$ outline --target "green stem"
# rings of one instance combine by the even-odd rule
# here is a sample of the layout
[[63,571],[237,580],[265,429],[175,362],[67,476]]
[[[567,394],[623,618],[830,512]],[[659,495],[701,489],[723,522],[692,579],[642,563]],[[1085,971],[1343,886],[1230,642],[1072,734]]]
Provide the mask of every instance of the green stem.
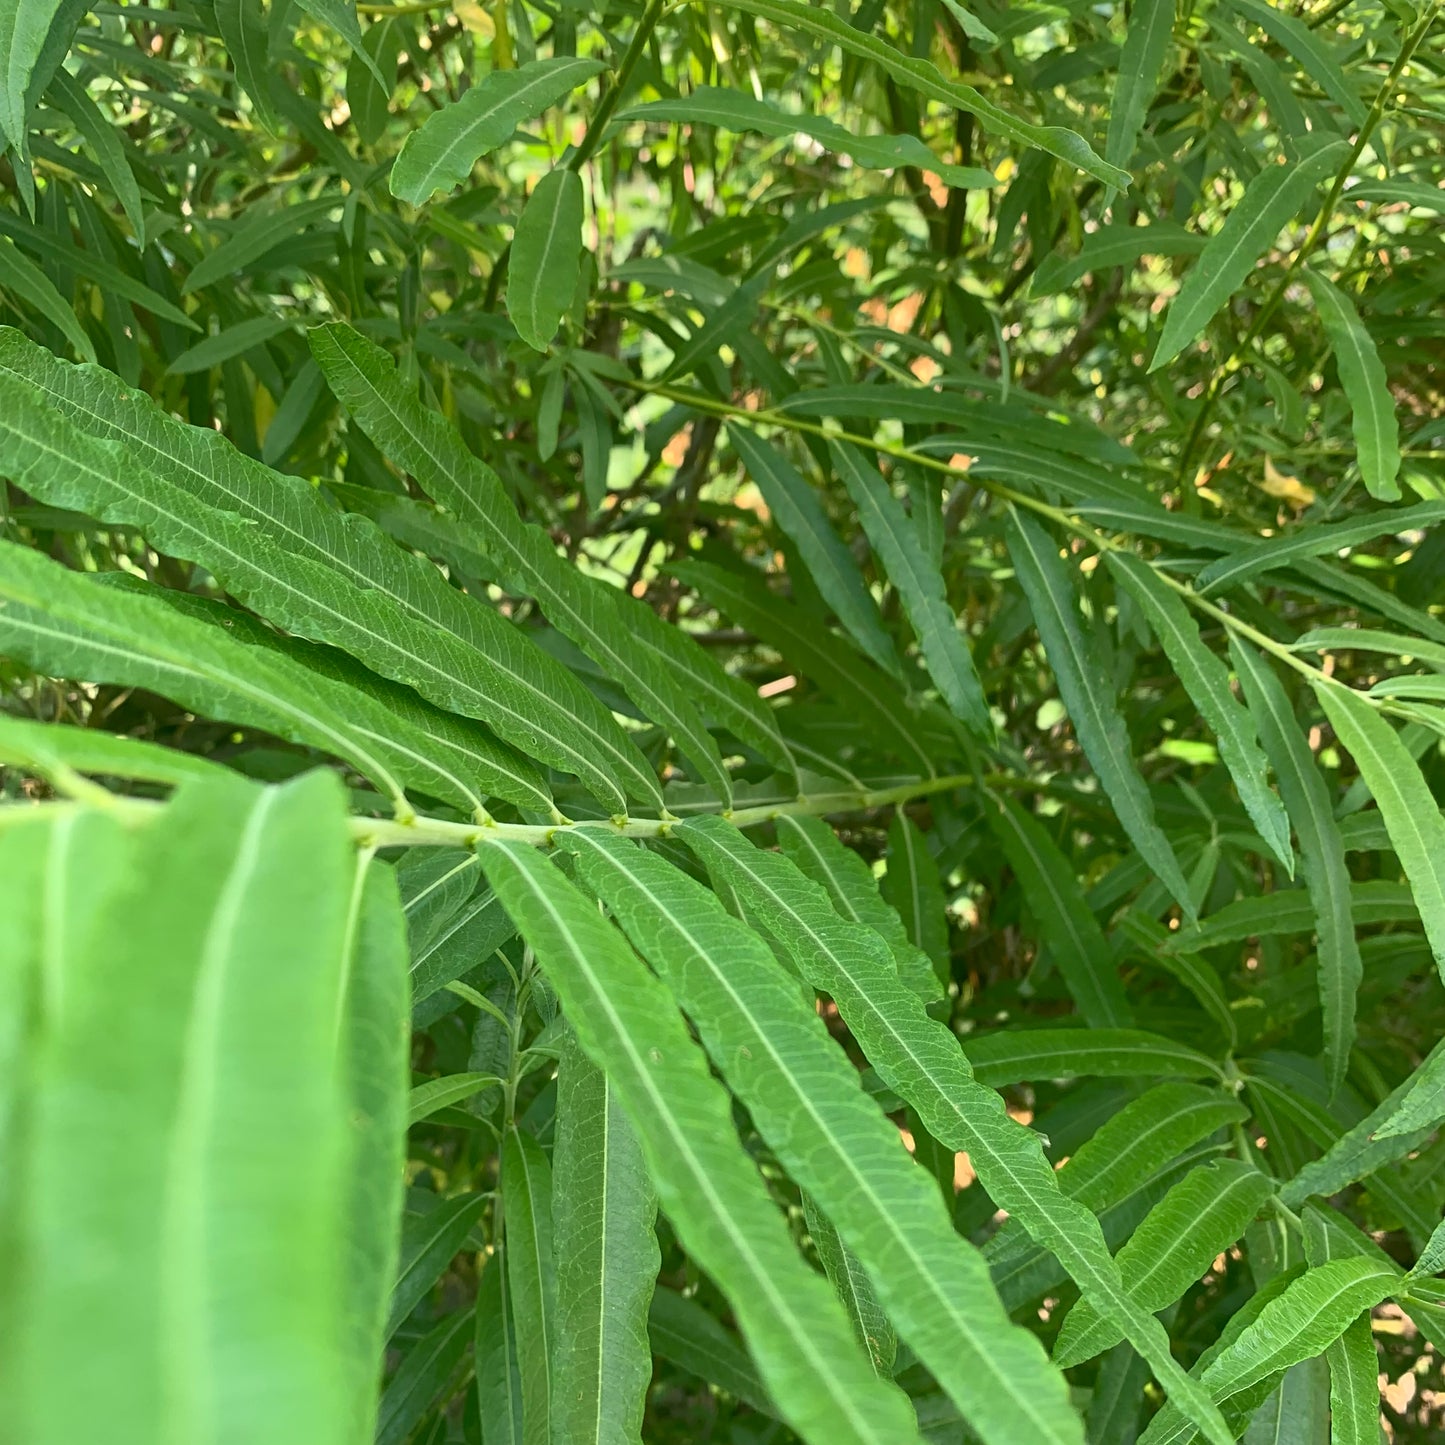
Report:
[[569,170],[579,171],[593,155],[631,79],[632,74],[667,4],[667,0],[649,0],[622,60],[605,89],[581,142],[567,163]]
[[1243,356],[1260,336],[1286,294],[1292,281],[1322,238],[1355,165],[1382,116],[1401,73],[1425,37],[1438,14],[1442,0],[1434,0],[1412,31],[1408,34],[1388,74],[1380,86],[1354,142],[1310,228],[1275,287],[1260,308],[1245,335],[1214,370],[1182,452],[1178,470],[1179,486],[1190,487],[1189,470],[1225,382],[1239,367]]

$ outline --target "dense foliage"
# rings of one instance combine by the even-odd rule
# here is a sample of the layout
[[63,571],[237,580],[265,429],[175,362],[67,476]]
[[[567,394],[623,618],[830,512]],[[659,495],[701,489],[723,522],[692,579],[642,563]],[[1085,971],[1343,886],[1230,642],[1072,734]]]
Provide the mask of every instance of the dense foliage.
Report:
[[0,1438],[21,1445],[540,1445],[1289,1442],[1377,1445],[1437,1437],[1445,1388],[1445,1043],[1445,372],[1445,25],[1438,0],[836,0],[507,0],[373,4],[346,0],[0,1],[0,477],[0,762]]

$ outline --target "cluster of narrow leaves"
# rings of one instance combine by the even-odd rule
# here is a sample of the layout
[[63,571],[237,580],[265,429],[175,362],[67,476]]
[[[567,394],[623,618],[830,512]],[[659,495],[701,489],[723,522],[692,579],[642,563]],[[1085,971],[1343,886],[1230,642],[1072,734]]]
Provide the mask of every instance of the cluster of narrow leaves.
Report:
[[[1444,109],[1439,1],[1095,5],[943,0],[356,4],[351,0],[179,0],[165,6],[0,0],[0,479],[0,1322],[0,1437],[31,1445],[277,1440],[319,1445],[963,1445],[1380,1441],[1382,1374],[1429,1380],[1445,1340],[1445,438],[1439,370]],[[1431,1438],[1435,1393],[1388,1397],[1395,1439]]]

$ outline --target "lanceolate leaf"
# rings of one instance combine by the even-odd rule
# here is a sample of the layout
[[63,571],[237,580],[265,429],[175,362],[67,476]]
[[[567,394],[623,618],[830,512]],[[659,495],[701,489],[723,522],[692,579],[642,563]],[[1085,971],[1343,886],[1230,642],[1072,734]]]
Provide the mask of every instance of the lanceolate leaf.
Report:
[[27,122],[29,106],[38,89],[43,89],[60,63],[77,24],[85,12],[81,0],[5,0],[0,6],[0,147],[8,143],[23,163],[28,164]]
[[1263,840],[1293,878],[1294,858],[1290,843],[1289,819],[1280,798],[1267,786],[1267,761],[1259,746],[1255,721],[1231,691],[1227,667],[1204,642],[1183,600],[1159,579],[1155,571],[1128,553],[1109,552],[1108,564],[1147,617],[1151,628],[1188,693],[1218,740],[1220,753],[1239,791],[1240,799]]
[[829,1286],[802,1261],[734,1131],[727,1092],[713,1079],[701,1051],[692,1043],[672,997],[584,896],[551,864],[524,845],[488,842],[482,856],[488,877],[534,950],[584,1049],[611,1080],[636,1132],[663,1207],[690,1255],[726,1291],[764,1380],[783,1414],[811,1445],[919,1445],[906,1400],[876,1378]]
[[70,303],[62,296],[48,276],[7,238],[0,238],[0,288],[60,328],[81,360],[96,361],[96,355],[93,343]]
[[1125,1026],[1132,1021],[1112,950],[1086,903],[1066,857],[1039,824],[1010,799],[994,796],[990,799],[986,814],[1024,893],[1037,926],[1085,1022],[1096,1028]]
[[524,1445],[550,1445],[556,1306],[556,1266],[553,1242],[551,1170],[546,1156],[535,1139],[511,1124],[502,1138],[500,1177],[506,1232],[506,1261],[521,1379]]
[[1113,186],[1128,187],[1128,173],[1101,161],[1084,140],[1074,132],[1058,127],[1040,127],[1023,122],[990,102],[971,87],[946,79],[929,61],[907,58],[892,46],[826,10],[794,0],[737,0],[737,8],[775,22],[781,29],[804,33],[815,39],[835,44],[844,52],[871,62],[895,81],[925,97],[972,114],[990,132],[1052,154]]
[[1007,1442],[1023,1422],[1032,1437],[1047,1440],[1078,1439],[1077,1426],[1062,1391],[1027,1337],[1011,1327],[989,1284],[981,1258],[953,1232],[935,1187],[908,1159],[894,1129],[863,1094],[856,1072],[830,1042],[821,1021],[757,936],[727,914],[714,895],[662,860],[588,828],[566,837],[584,882],[604,900],[692,1018],[709,1050],[790,1172],[822,1208],[867,1271],[882,1306],[984,1440]]
[[420,128],[409,133],[390,175],[392,194],[416,206],[424,204],[436,190],[450,190],[465,183],[476,160],[510,139],[522,122],[532,119],[604,68],[600,62],[592,59],[559,56],[530,62],[517,68],[492,70],[460,99],[431,114]]
[[[567,674],[490,608],[456,591],[426,560],[402,553],[366,519],[334,513],[306,482],[271,471],[237,452],[212,431],[179,425],[102,371],[66,367],[7,329],[0,333],[0,379],[7,401],[2,411],[7,464],[25,467],[28,488],[113,521],[126,521],[152,532],[155,544],[201,562],[272,621],[295,632],[342,646],[377,671],[412,686],[442,707],[490,720],[519,749],[581,777],[619,812],[626,804],[618,781],[661,808],[655,776],[608,713]],[[84,432],[63,425],[60,417],[82,424]]]
[[1057,546],[1039,524],[1016,510],[1009,521],[1009,552],[1028,600],[1061,695],[1081,744],[1131,840],[1189,918],[1194,912],[1188,885],[1169,841],[1157,825],[1150,793],[1129,751],[1129,733],[1114,698],[1112,681],[1099,661],[1081,624],[1074,588],[1060,559]]
[[52,779],[63,770],[174,785],[191,778],[206,777],[224,769],[210,759],[129,737],[106,733],[94,728],[62,725],[23,719],[0,713],[0,764],[21,768]]
[[1156,372],[1197,339],[1217,311],[1238,291],[1262,254],[1306,202],[1322,179],[1333,172],[1348,151],[1344,141],[1329,141],[1298,162],[1280,157],[1277,164],[1268,165],[1251,181],[1244,194],[1194,264],[1166,314],[1164,327],[1149,368]]
[[365,47],[356,8],[356,0],[298,0],[300,7],[341,35],[353,52],[374,74],[379,84],[386,86],[387,82],[375,58]]
[[595,578],[586,577],[559,554],[545,531],[521,520],[499,477],[471,452],[439,415],[424,408],[401,380],[388,355],[348,327],[338,324],[311,331],[311,347],[334,392],[375,442],[453,514],[465,536],[501,570],[509,585],[538,599],[551,622],[619,683],[646,714],[669,728],[704,780],[726,801],[731,787],[717,750],[698,713],[712,717],[783,770],[792,771],[788,754],[768,710],[753,691],[724,671],[696,643],[641,602]]
[[536,350],[546,350],[577,288],[582,248],[581,232],[584,216],[584,186],[579,174],[561,166],[546,174],[528,199],[515,230],[508,273],[507,310],[521,338]]
[[884,628],[879,611],[854,558],[833,529],[812,485],[795,469],[779,448],[761,440],[748,428],[737,424],[730,425],[728,435],[779,527],[793,541],[825,601],[829,604],[847,632],[878,666],[901,680],[901,668],[894,645]]
[[[394,1235],[400,1196],[389,1167],[396,1143],[353,1128],[359,1101],[378,1122],[400,1098],[400,1075],[366,1088],[345,1061],[370,1018],[396,1038],[396,956],[377,934],[361,945],[377,1011],[349,985],[363,893],[337,781],[318,773],[280,790],[225,777],[184,785],[173,803],[141,829],[85,813],[58,821],[46,842],[30,968],[47,967],[29,1050],[22,1153],[8,1160],[11,1240],[28,1262],[6,1280],[6,1317],[27,1320],[8,1378],[9,1425],[27,1441],[216,1439],[230,1433],[277,1440],[292,1432],[335,1445],[358,1438],[359,1382],[380,1372],[378,1306],[386,1290],[384,1238]],[[352,1189],[377,1167],[391,1177],[365,1211]],[[360,924],[396,936],[395,897],[367,902],[394,916]]]
[[977,1079],[994,1087],[1042,1078],[1175,1076],[1194,1079],[1219,1074],[1219,1066],[1198,1051],[1158,1035],[1132,1029],[1030,1029],[993,1033],[969,1040],[966,1051]]
[[1378,1358],[1372,1332],[1370,1312],[1364,1312],[1326,1350],[1325,1357],[1328,1362],[1331,1445],[1379,1445],[1382,1436]]
[[857,509],[861,525],[899,595],[918,638],[928,671],[951,711],[977,736],[986,740],[993,737],[993,724],[980,680],[964,636],[947,601],[944,579],[919,549],[909,519],[876,466],[858,447],[830,442],[830,456]]
[[478,1405],[478,1425],[483,1445],[523,1445],[523,1430],[521,1384],[504,1246],[498,1246],[484,1265],[477,1298],[474,1352]]
[[887,868],[880,891],[902,918],[906,935],[932,962],[940,982],[946,986],[951,976],[950,935],[946,899],[939,867],[922,833],[902,808],[895,813],[888,832]]
[[654,1232],[657,1199],[635,1136],[617,1100],[615,1088],[573,1041],[568,1041],[558,1073],[557,1135],[554,1152],[552,1209],[557,1267],[557,1307],[554,1336],[552,1416],[555,1437],[582,1445],[618,1445],[639,1440],[652,1365],[647,1330],[648,1309],[659,1266],[659,1251]]
[[1333,1088],[1343,1080],[1355,1034],[1355,997],[1363,971],[1350,908],[1350,878],[1328,788],[1309,749],[1278,677],[1253,648],[1231,639],[1231,655],[1299,840],[1301,866],[1315,912],[1327,1067]]
[[1314,686],[1317,696],[1341,742],[1348,748],[1378,805],[1413,892],[1437,965],[1445,976],[1445,825],[1439,806],[1417,764],[1391,726],[1364,697],[1338,683],[1323,679]]
[[899,915],[881,895],[869,867],[859,855],[847,847],[827,825],[817,818],[782,816],[776,823],[780,847],[802,872],[825,888],[840,916],[872,928],[889,943],[901,978],[927,1002],[940,994],[931,962],[910,940]]
[[1158,87],[1160,73],[1171,39],[1175,13],[1173,0],[1135,0],[1129,10],[1126,33],[1120,56],[1105,146],[1106,162],[1127,171],[1135,152],[1141,128]]
[[[1251,1165],[1237,1160],[1225,1160],[1191,1171],[1153,1208],[1115,1257],[1126,1287],[1140,1306],[1157,1312],[1180,1297],[1209,1268],[1215,1257],[1238,1239],[1274,1189],[1270,1180]],[[1052,1356],[1061,1369],[1082,1362],[1120,1342],[1117,1328],[1101,1320],[1094,1305],[1082,1299],[1066,1317]]]
[[896,1358],[897,1341],[895,1332],[860,1261],[842,1240],[837,1230],[819,1209],[811,1196],[805,1193],[802,1198],[805,1219],[816,1254],[852,1321],[856,1335],[867,1351],[877,1373],[886,1379],[892,1375]]
[[998,183],[990,171],[945,163],[915,135],[859,135],[822,116],[791,112],[736,90],[703,85],[678,100],[658,100],[634,107],[620,115],[618,120],[712,125],[728,131],[752,131],[773,137],[803,134],[827,149],[853,159],[859,166],[887,170],[910,166],[936,173],[946,184],[970,188],[988,188]]
[[676,830],[716,873],[734,882],[745,902],[786,949],[808,983],[829,994],[867,1057],[893,1091],[912,1104],[935,1139],[954,1150],[966,1150],[991,1198],[1019,1219],[1038,1242],[1048,1247],[1108,1317],[1117,1320],[1175,1398],[1182,1398],[1195,1418],[1223,1445],[1228,1435],[1169,1353],[1163,1328],[1128,1299],[1093,1213],[1061,1193],[1058,1177],[1043,1155],[1038,1137],[1007,1117],[1001,1097],[976,1081],[955,1036],[898,980],[886,942],[868,928],[840,919],[822,892],[782,857],[757,850],[729,823],[713,818],[688,821]]

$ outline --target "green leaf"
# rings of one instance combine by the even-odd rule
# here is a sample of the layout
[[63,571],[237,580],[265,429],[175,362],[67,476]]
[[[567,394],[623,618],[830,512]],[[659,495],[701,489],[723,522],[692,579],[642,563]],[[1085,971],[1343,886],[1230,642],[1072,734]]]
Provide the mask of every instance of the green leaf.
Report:
[[1171,41],[1175,14],[1174,0],[1136,0],[1131,6],[1111,105],[1104,153],[1106,162],[1127,171],[1137,148],[1138,138],[1151,104],[1158,90],[1161,69]]
[[654,1294],[649,1315],[649,1338],[655,1354],[706,1381],[762,1414],[777,1417],[777,1408],[769,1398],[748,1355],[728,1332],[700,1303],[671,1289],[659,1288]]
[[448,1269],[471,1235],[490,1201],[486,1193],[474,1192],[459,1195],[439,1203],[422,1213],[408,1215],[403,1224],[396,1281],[391,1295],[384,1337],[389,1342]]
[[93,344],[70,303],[62,296],[48,276],[22,253],[8,238],[0,239],[0,287],[9,292],[15,300],[25,303],[59,328],[81,359],[93,362],[97,359]]
[[1268,164],[1254,177],[1218,232],[1212,236],[1166,312],[1164,326],[1149,369],[1158,371],[1200,336],[1217,311],[1241,289],[1260,257],[1307,201],[1322,179],[1331,174],[1349,150],[1344,141],[1324,142],[1309,155],[1297,161],[1280,156],[1274,164]]
[[982,1259],[954,1233],[937,1190],[903,1151],[896,1131],[862,1092],[856,1071],[828,1039],[825,1027],[761,939],[727,913],[714,895],[666,862],[627,843],[583,827],[558,840],[576,857],[580,877],[607,905],[698,1027],[704,1043],[786,1168],[823,1211],[866,1270],[883,1309],[980,1435],[989,1442],[1012,1440],[1021,1420],[1040,1441],[1078,1439],[1078,1430],[1059,1377],[1050,1375],[1033,1338],[1011,1326],[990,1286]]
[[977,1079],[996,1088],[1015,1083],[1048,1079],[1060,1080],[1081,1077],[1141,1077],[1168,1076],[1195,1078],[1219,1075],[1219,1067],[1203,1054],[1158,1035],[1131,1029],[1065,1029],[1031,1028],[970,1037],[965,1049]]
[[[1210,948],[1258,937],[1274,937],[1311,932],[1317,924],[1316,903],[1306,889],[1285,889],[1237,900],[1202,919],[1196,927],[1172,932],[1160,947],[1167,954]],[[1344,907],[1354,926],[1413,921],[1419,916],[1408,886],[1382,880],[1373,880],[1361,883],[1351,882],[1345,886]]]
[[1360,1315],[1325,1351],[1329,1371],[1330,1445],[1379,1445],[1382,1439],[1378,1358],[1374,1342],[1369,1311]]
[[0,764],[24,769],[52,780],[65,771],[124,778],[175,786],[191,778],[205,778],[224,771],[220,765],[201,755],[191,754],[129,737],[110,734],[92,728],[31,721],[0,712]]
[[352,50],[371,70],[379,83],[385,86],[386,82],[377,62],[365,47],[357,13],[356,0],[297,0],[300,8],[337,32]]
[[529,62],[514,69],[493,69],[461,98],[430,115],[420,127],[410,132],[392,169],[389,184],[393,195],[415,206],[423,205],[437,190],[451,190],[467,182],[476,160],[510,139],[522,122],[532,119],[604,69],[600,61],[572,56],[556,56]]
[[7,399],[0,438],[12,456],[23,445],[35,459],[27,472],[29,490],[112,521],[141,526],[160,549],[200,562],[271,621],[293,632],[343,647],[372,669],[415,688],[438,707],[491,721],[518,749],[582,778],[613,809],[626,809],[620,779],[660,811],[662,804],[654,773],[609,713],[564,670],[487,605],[461,594],[426,560],[401,552],[367,519],[335,513],[306,481],[271,471],[239,453],[213,431],[179,425],[103,371],[66,367],[7,329],[0,329],[0,384]]
[[1314,909],[1318,947],[1320,1000],[1323,1012],[1326,1065],[1332,1092],[1343,1081],[1355,1035],[1355,999],[1363,971],[1350,908],[1350,876],[1329,789],[1301,731],[1288,698],[1274,671],[1252,648],[1232,637],[1229,649],[1298,838],[1301,868]]
[[1362,695],[1331,680],[1320,677],[1314,690],[1341,743],[1349,750],[1378,805],[1416,901],[1437,964],[1445,977],[1445,820],[1441,819],[1440,807],[1417,764],[1392,727]]
[[[1250,1164],[1234,1160],[1223,1160],[1191,1171],[1154,1206],[1115,1257],[1125,1286],[1139,1305],[1155,1313],[1175,1301],[1208,1270],[1216,1256],[1234,1244],[1274,1190],[1271,1181]],[[1052,1355],[1060,1369],[1074,1366],[1117,1344],[1121,1338],[1118,1328],[1101,1319],[1094,1305],[1083,1299],[1066,1316]]]
[[37,91],[45,88],[60,63],[86,7],[78,0],[0,0],[0,148],[8,143],[27,168],[29,152],[27,138],[28,111]]
[[1026,596],[1063,701],[1080,742],[1131,841],[1191,921],[1195,912],[1188,885],[1170,843],[1155,821],[1152,798],[1129,750],[1129,732],[1114,697],[1112,681],[1080,621],[1076,591],[1059,555],[1058,547],[1041,526],[1024,514],[1011,509],[1008,527],[1009,553]]
[[951,975],[950,933],[946,899],[938,865],[923,835],[901,807],[889,825],[887,847],[887,869],[881,883],[881,893],[902,918],[907,938],[929,958],[941,983],[946,987]]
[[505,1213],[507,1269],[521,1379],[524,1445],[551,1445],[551,1410],[557,1301],[552,1215],[552,1183],[550,1165],[539,1144],[515,1125],[509,1126],[501,1142],[500,1182]]
[[[1087,274],[1103,272],[1115,267],[1132,266],[1145,256],[1196,255],[1204,248],[1205,240],[1173,222],[1155,222],[1145,226],[1115,224],[1101,227],[1085,236],[1077,254],[1068,258],[1055,251],[1045,257],[1029,283],[1031,294],[1037,296],[1055,294],[1070,289]],[[1125,72],[1121,69],[1119,84],[1123,85]]]
[[175,376],[204,372],[229,360],[260,348],[268,341],[293,327],[293,322],[286,316],[255,316],[227,327],[201,340],[173,359],[167,370]]
[[[1265,571],[1275,571],[1296,558],[1328,555],[1384,535],[1395,536],[1445,520],[1445,503],[1429,502],[1394,510],[1375,511],[1347,522],[1300,527],[1243,548],[1203,569],[1197,580],[1197,588],[1203,595],[1234,586]],[[1332,637],[1343,637],[1345,629],[1326,629]],[[1337,645],[1350,645],[1342,639]],[[1296,645],[1303,647],[1307,638]]]
[[1243,1436],[1243,1445],[1324,1445],[1330,1438],[1331,1425],[1327,1373],[1324,1361],[1317,1357],[1297,1363],[1284,1372],[1280,1382],[1260,1406],[1250,1415],[1248,1427]]
[[952,713],[983,741],[993,739],[994,727],[979,676],[954,611],[948,603],[944,579],[918,546],[910,521],[879,470],[858,447],[830,442],[829,454],[855,505],[861,525],[896,589],[918,638],[927,669]]
[[381,1401],[375,1445],[404,1445],[438,1397],[445,1397],[466,1353],[472,1338],[473,1310],[464,1308],[451,1313],[411,1347],[388,1382]]
[[277,130],[280,122],[271,88],[274,74],[270,63],[266,11],[252,0],[214,0],[214,11],[218,30],[233,66],[238,87],[251,99],[256,117],[267,129]]
[[829,1286],[802,1261],[754,1166],[737,1141],[728,1094],[714,1078],[664,985],[643,966],[619,934],[554,866],[524,845],[487,841],[482,854],[487,876],[533,949],[583,1048],[611,1081],[636,1132],[663,1207],[690,1256],[726,1293],[760,1372],[781,1413],[811,1445],[920,1445],[906,1400],[876,1378]]
[[654,101],[625,110],[617,118],[622,122],[672,123],[714,126],[732,133],[750,131],[777,138],[803,134],[831,152],[849,157],[860,167],[887,171],[910,166],[936,175],[947,185],[970,189],[988,189],[999,183],[990,170],[946,163],[915,135],[859,135],[820,115],[789,112],[770,102],[732,89],[703,85],[695,87],[684,97]]
[[1122,1027],[1132,1021],[1112,949],[1089,908],[1069,862],[1038,822],[1010,799],[993,794],[986,809],[987,819],[1021,887],[1036,925],[1084,1021],[1094,1028]]
[[732,797],[729,775],[699,713],[708,714],[785,771],[792,772],[790,757],[768,709],[746,684],[726,673],[699,645],[636,598],[583,573],[557,551],[550,537],[538,526],[523,522],[497,474],[468,450],[459,435],[438,414],[424,408],[400,378],[388,356],[348,327],[333,325],[310,332],[312,350],[335,394],[382,450],[405,469],[456,518],[453,531],[497,568],[509,587],[538,599],[549,620],[615,681],[649,717],[668,727],[703,780],[726,802]]
[[801,32],[816,40],[835,44],[845,53],[870,62],[897,83],[925,97],[975,116],[985,130],[1020,144],[1035,147],[1111,185],[1127,189],[1129,174],[1101,160],[1079,135],[1062,127],[1030,125],[990,102],[973,88],[947,79],[928,60],[907,58],[892,46],[826,10],[794,0],[737,0],[736,8],[775,22],[782,29]]
[[787,859],[755,849],[737,830],[719,817],[686,821],[675,831],[715,874],[730,882],[813,987],[830,995],[862,1050],[890,1088],[915,1108],[930,1134],[947,1148],[967,1151],[982,1183],[997,1204],[1019,1218],[1032,1237],[1049,1249],[1109,1317],[1117,1319],[1173,1397],[1176,1391],[1222,1445],[1227,1434],[1171,1356],[1162,1327],[1128,1300],[1093,1213],[1061,1193],[1058,1176],[1044,1157],[1038,1136],[1008,1117],[1001,1097],[974,1079],[969,1062],[948,1026],[927,1016],[923,1003],[898,980],[886,942],[870,929],[839,918],[821,889],[799,873]]
[[584,187],[580,175],[570,169],[556,168],[544,176],[528,199],[516,224],[508,272],[507,311],[521,338],[536,351],[546,351],[577,290],[583,244],[581,235],[585,205]]
[[897,1341],[894,1329],[878,1299],[861,1262],[843,1241],[837,1230],[819,1209],[811,1195],[803,1193],[802,1202],[809,1236],[824,1270],[848,1313],[856,1336],[867,1351],[877,1373],[884,1379],[892,1376],[896,1359]]
[[498,1244],[485,1265],[477,1293],[474,1363],[478,1389],[479,1430],[483,1445],[523,1445],[523,1428],[520,1371],[517,1357],[504,1246]]
[[[1369,1116],[1368,1143],[1407,1137],[1432,1128],[1445,1118],[1445,1055],[1437,1046],[1398,1090],[1392,1093],[1383,1105]],[[1340,1140],[1350,1139],[1358,1145],[1355,1129]],[[1393,1147],[1392,1154],[1403,1152],[1406,1145]],[[1415,1141],[1411,1139],[1408,1147],[1413,1147]]]
[[90,148],[120,202],[137,240],[143,244],[146,232],[142,197],[123,144],[110,117],[103,113],[81,84],[62,66],[55,71],[46,94],[47,101],[56,104],[72,121]]
[[1398,426],[1386,370],[1374,340],[1370,336],[1349,297],[1317,271],[1306,268],[1305,278],[1336,360],[1340,381],[1350,405],[1357,459],[1366,488],[1373,497],[1386,501],[1398,500],[1401,494],[1397,478],[1401,463]]
[[412,1125],[423,1121],[440,1111],[474,1096],[485,1090],[501,1085],[503,1081],[495,1075],[477,1072],[467,1072],[459,1074],[443,1076],[426,1082],[411,1089],[408,1104],[408,1123]]
[[850,550],[833,529],[815,491],[777,446],[761,441],[751,429],[733,422],[728,429],[729,438],[781,530],[796,545],[800,558],[845,630],[874,663],[901,682],[902,670],[894,645],[883,625],[877,605]]
[[[357,1439],[358,1387],[367,1395],[380,1369],[378,1311],[387,1287],[382,1239],[397,1229],[396,1141],[353,1123],[358,1104],[378,1123],[402,1097],[392,1041],[368,1085],[355,1072],[355,1043],[379,1024],[391,1041],[400,1037],[396,900],[363,888],[337,780],[316,772],[279,790],[223,776],[185,784],[168,807],[130,827],[90,811],[57,817],[44,848],[26,971],[46,965],[26,1053],[23,1143],[8,1156],[7,1233],[28,1264],[5,1280],[5,1316],[27,1321],[7,1382],[10,1426],[34,1445],[89,1439],[281,1438],[296,1430],[316,1442]],[[358,1184],[386,1174],[384,1194],[357,1199]]]
[[1239,792],[1240,799],[1264,841],[1292,879],[1295,870],[1288,816],[1280,799],[1267,785],[1268,760],[1259,746],[1254,718],[1232,693],[1227,667],[1203,641],[1184,601],[1160,579],[1155,570],[1129,554],[1113,551],[1106,554],[1110,567],[1142,611],[1186,691],[1217,738],[1221,756]]
[[656,1197],[637,1140],[618,1103],[615,1088],[574,1042],[568,1040],[559,1068],[552,1207],[557,1265],[557,1309],[554,1336],[552,1425],[557,1438],[581,1445],[609,1445],[639,1439],[652,1367],[647,1330],[648,1311],[661,1259],[655,1235]]
[[938,981],[930,959],[910,940],[901,917],[882,895],[867,863],[837,837],[821,819],[784,815],[775,824],[781,849],[805,875],[825,887],[839,915],[847,919],[870,927],[889,943],[901,979],[927,1003],[939,997]]
[[[311,200],[278,207],[274,210],[253,212],[190,270],[182,286],[183,295],[229,280],[255,262],[293,239],[306,229],[342,208],[345,198],[333,192]],[[171,370],[179,369],[173,361]]]
[[[1202,1372],[1201,1382],[1220,1403],[1306,1359],[1319,1355],[1345,1331],[1362,1310],[1369,1309],[1391,1293],[1396,1276],[1392,1268],[1363,1257],[1334,1260],[1304,1273],[1272,1300]],[[1141,1438],[1140,1445],[1162,1445],[1162,1441],[1180,1439],[1178,1412],[1171,1402],[1161,1411]]]
[[1367,109],[1356,90],[1350,86],[1340,61],[1331,52],[1331,48],[1320,36],[1328,27],[1313,27],[1289,13],[1260,0],[1227,0],[1228,6],[1241,16],[1256,23],[1294,57],[1305,71],[1345,112],[1355,127],[1362,126],[1366,120]]

